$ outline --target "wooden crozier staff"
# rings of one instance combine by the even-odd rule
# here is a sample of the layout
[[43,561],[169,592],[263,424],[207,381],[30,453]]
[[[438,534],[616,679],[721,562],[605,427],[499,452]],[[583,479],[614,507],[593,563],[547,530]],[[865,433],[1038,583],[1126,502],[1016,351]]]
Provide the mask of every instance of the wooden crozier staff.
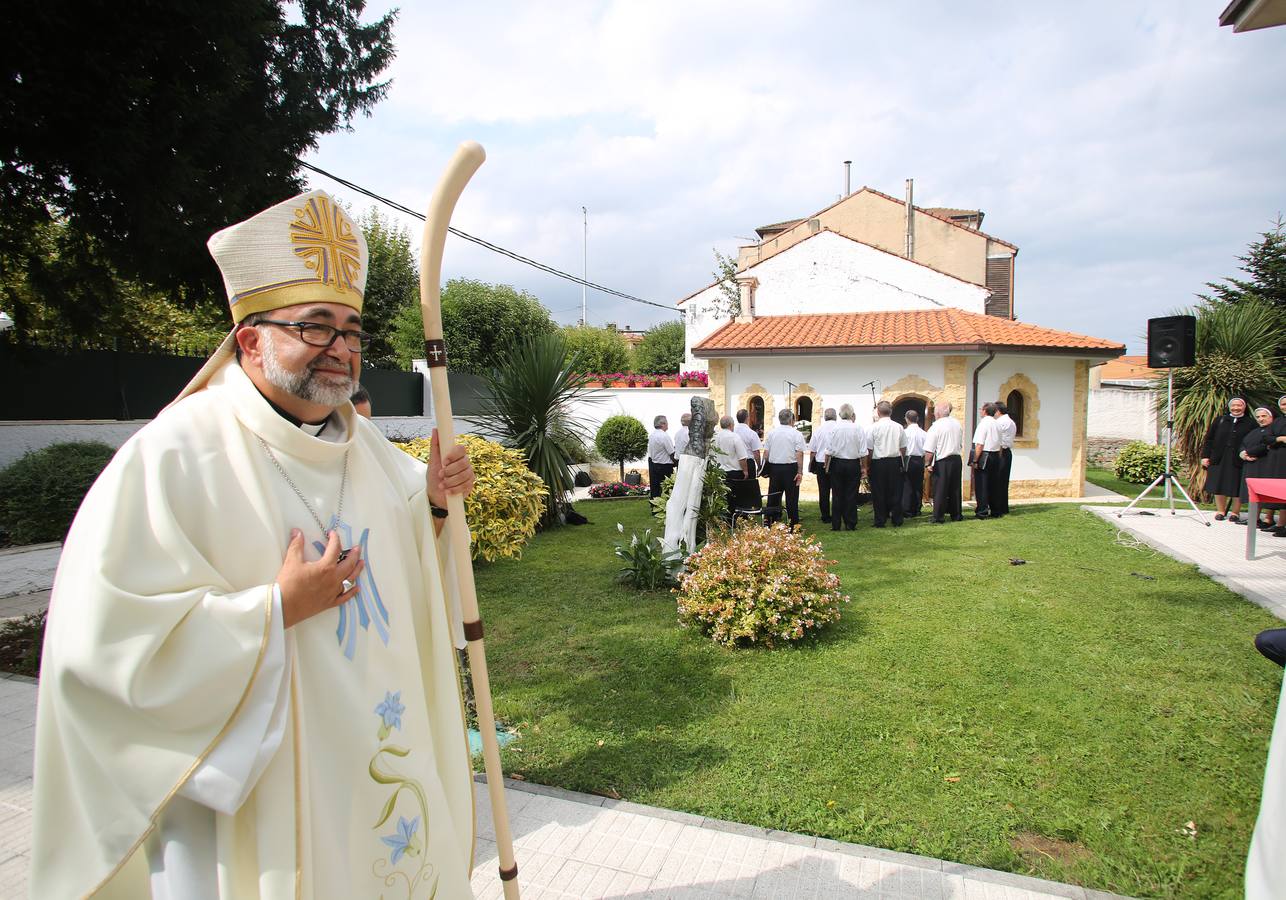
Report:
[[[478,610],[463,495],[448,494],[448,515],[445,527],[457,574],[469,663],[473,683],[478,724],[481,734],[489,795],[499,855],[499,872],[506,900],[518,900],[517,869],[503,791],[503,781],[483,637],[483,627]],[[441,265],[450,216],[467,183],[485,160],[485,151],[477,142],[465,141],[457,149],[432,195],[425,223],[421,253],[422,268],[420,292],[424,331],[426,359],[429,370],[440,452],[444,453],[456,443],[446,368],[447,353],[443,339],[440,291]]]

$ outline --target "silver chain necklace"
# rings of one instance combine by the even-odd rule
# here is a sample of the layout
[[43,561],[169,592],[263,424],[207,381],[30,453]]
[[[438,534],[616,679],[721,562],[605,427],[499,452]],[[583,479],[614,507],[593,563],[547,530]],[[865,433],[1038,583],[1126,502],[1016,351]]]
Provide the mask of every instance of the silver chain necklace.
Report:
[[[315,521],[323,537],[328,539],[331,529],[323,524],[321,519],[303,493],[294,482],[262,437],[258,437],[259,442],[277,470],[293,490]],[[336,524],[341,521],[344,496],[348,472],[348,451],[344,451],[344,464],[336,512],[332,520],[332,525]],[[346,550],[340,559],[347,555]]]

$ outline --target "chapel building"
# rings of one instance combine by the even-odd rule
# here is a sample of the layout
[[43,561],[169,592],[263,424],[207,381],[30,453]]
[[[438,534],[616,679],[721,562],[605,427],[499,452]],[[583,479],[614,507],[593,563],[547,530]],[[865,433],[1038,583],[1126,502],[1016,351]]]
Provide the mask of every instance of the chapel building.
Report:
[[[758,228],[759,242],[739,248],[735,304],[717,281],[677,302],[686,315],[686,368],[708,370],[710,395],[721,415],[746,408],[760,433],[777,426],[777,411],[789,404],[799,419],[820,423],[823,409],[851,402],[861,423],[869,421],[879,400],[892,402],[896,421],[914,408],[927,429],[935,402],[948,399],[969,437],[976,423],[978,406],[989,400],[1005,400],[1018,427],[1010,492],[1014,498],[1083,496],[1087,455],[1086,428],[1090,368],[1125,353],[1121,343],[1020,322],[1016,319],[1015,266],[1018,247],[980,230],[985,213],[975,210],[918,207],[865,186],[811,216]],[[966,470],[964,490],[971,494]]]

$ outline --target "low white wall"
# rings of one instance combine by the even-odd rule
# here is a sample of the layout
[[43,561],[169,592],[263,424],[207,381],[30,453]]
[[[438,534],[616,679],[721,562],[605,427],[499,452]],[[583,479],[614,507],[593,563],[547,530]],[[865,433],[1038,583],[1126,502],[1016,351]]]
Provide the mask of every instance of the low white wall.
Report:
[[1087,433],[1090,437],[1145,441],[1156,445],[1158,438],[1158,424],[1155,406],[1155,394],[1150,390],[1125,389],[1113,387],[1105,387],[1089,391],[1088,406]]

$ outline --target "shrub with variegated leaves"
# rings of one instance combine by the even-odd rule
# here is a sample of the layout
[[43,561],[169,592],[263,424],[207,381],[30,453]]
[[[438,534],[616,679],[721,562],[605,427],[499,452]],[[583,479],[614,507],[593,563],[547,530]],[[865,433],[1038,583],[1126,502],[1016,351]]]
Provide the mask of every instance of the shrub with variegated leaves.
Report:
[[[501,558],[519,558],[527,541],[535,534],[542,516],[547,489],[542,479],[528,468],[522,453],[473,435],[460,435],[457,440],[467,448],[477,480],[474,490],[465,503],[473,559],[491,561]],[[421,438],[398,445],[403,451],[424,462],[429,462],[430,439]]]
[[782,642],[796,641],[813,631],[840,618],[840,606],[850,599],[840,592],[840,579],[826,568],[834,561],[827,560],[817,540],[781,525],[770,527],[745,527],[731,534],[717,536],[687,560],[687,570],[676,589],[680,625],[697,628],[719,644],[731,647],[761,645],[770,648]]

